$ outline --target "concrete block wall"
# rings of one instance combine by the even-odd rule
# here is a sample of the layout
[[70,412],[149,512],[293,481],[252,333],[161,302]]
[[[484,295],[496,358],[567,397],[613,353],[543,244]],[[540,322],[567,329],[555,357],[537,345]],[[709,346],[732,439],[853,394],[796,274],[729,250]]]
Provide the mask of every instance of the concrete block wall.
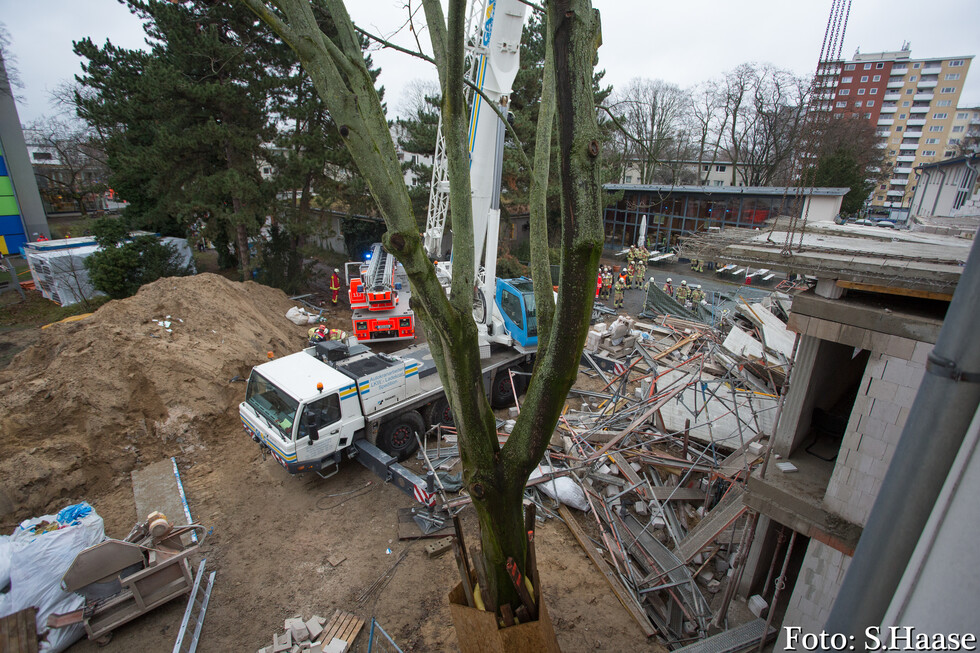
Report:
[[786,626],[800,626],[803,633],[818,633],[823,629],[852,558],[831,547],[816,540],[810,540],[806,554],[784,616],[777,643],[773,650],[786,650]]
[[870,331],[871,356],[866,368],[824,500],[827,509],[859,525],[865,524],[900,437],[911,406],[925,372],[926,357],[934,345]]

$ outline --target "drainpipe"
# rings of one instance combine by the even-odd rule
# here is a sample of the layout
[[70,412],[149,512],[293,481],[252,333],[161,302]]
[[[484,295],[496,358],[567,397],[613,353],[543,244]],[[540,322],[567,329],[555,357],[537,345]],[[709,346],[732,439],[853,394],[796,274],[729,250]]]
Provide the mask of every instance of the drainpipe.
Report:
[[826,631],[855,637],[852,641],[863,642],[865,629],[870,626],[880,626],[965,436],[980,401],[980,348],[975,345],[976,327],[974,321],[976,307],[980,304],[980,253],[975,240],[933,350],[929,355],[926,370],[893,457],[826,625]]

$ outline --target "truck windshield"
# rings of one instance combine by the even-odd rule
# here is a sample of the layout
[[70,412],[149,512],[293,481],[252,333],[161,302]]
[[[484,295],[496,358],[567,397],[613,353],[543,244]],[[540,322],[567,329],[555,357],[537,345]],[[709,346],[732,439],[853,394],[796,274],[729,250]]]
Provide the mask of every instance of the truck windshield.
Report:
[[246,393],[246,402],[251,406],[276,429],[284,440],[288,442],[292,440],[291,433],[299,402],[288,395],[259,374],[253,371],[248,382]]

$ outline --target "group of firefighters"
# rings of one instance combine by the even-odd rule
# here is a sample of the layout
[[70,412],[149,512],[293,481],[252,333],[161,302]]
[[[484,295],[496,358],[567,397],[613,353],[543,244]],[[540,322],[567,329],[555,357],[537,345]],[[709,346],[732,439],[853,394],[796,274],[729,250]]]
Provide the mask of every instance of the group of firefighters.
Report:
[[[631,246],[627,253],[627,265],[619,271],[618,277],[615,276],[613,266],[600,265],[597,281],[597,297],[605,301],[612,297],[614,310],[623,308],[625,290],[635,288],[648,289],[650,285],[655,283],[653,276],[644,284],[643,280],[646,272],[646,264],[649,253],[644,247]],[[681,284],[675,291],[672,281],[669,277],[663,287],[664,291],[684,306],[698,304],[705,300],[706,296],[700,285],[688,285],[687,280],[682,280]]]

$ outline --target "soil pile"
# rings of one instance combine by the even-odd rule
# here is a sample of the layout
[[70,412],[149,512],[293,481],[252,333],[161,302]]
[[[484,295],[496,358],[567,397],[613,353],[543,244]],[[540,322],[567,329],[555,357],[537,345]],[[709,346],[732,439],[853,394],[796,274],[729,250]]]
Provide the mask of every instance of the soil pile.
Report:
[[141,462],[207,449],[217,435],[229,431],[217,428],[218,420],[233,419],[251,367],[264,361],[269,350],[279,356],[299,350],[307,328],[294,325],[283,316],[293,304],[281,291],[251,282],[237,283],[211,273],[188,277],[162,279],[143,287],[134,297],[108,303],[91,316],[78,322],[53,325],[42,331],[35,345],[20,353],[0,375],[0,517],[39,515],[55,500],[89,498],[101,494]]

